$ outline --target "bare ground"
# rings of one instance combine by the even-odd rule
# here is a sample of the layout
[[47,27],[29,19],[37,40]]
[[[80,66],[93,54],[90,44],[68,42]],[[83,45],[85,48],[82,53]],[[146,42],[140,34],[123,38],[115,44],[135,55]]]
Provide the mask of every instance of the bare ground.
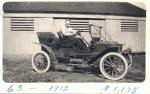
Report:
[[127,74],[124,79],[116,81],[109,80],[103,77],[99,71],[98,67],[94,69],[90,68],[78,69],[76,71],[70,72],[65,70],[66,68],[66,66],[64,65],[60,65],[56,66],[56,70],[52,69],[48,72],[41,74],[35,72],[32,67],[31,62],[31,56],[26,57],[22,58],[18,57],[12,58],[3,58],[3,80],[6,82],[12,83],[29,82],[124,82],[141,82],[145,80],[145,55],[137,55],[133,56],[133,66],[130,68],[129,69]]

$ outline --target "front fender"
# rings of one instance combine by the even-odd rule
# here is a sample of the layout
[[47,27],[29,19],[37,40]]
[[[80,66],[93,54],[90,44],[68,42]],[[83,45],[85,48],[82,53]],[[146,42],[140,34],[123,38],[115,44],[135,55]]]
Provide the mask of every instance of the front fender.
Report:
[[102,57],[106,54],[110,52],[119,52],[120,54],[120,48],[118,47],[111,47],[113,48],[108,48],[104,50],[101,52],[100,52],[89,60],[88,63],[89,64],[93,64],[91,65],[96,64],[97,66],[98,62],[101,58]]
[[131,67],[133,62],[132,54],[132,50],[129,48],[126,50],[122,51],[122,55],[126,58],[128,62],[128,66]]
[[39,45],[43,48],[45,48],[41,50],[43,50],[49,55],[52,62],[55,63],[57,62],[57,58],[51,47],[47,46],[48,45],[37,43],[33,43]]

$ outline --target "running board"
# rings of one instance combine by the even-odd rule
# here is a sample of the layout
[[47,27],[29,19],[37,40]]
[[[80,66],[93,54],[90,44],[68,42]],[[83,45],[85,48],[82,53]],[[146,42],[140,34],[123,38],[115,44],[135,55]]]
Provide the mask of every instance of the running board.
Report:
[[85,64],[68,64],[65,66],[71,66],[84,67],[91,67],[91,65]]

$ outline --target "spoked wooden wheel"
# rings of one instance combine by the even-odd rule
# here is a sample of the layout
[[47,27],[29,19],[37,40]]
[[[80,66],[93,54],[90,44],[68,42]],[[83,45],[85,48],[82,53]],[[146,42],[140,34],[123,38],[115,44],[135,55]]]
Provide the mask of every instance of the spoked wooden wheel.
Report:
[[127,74],[128,68],[128,64],[126,60],[121,54],[113,52],[109,52],[111,53],[108,53],[101,58],[100,63],[100,70],[103,75],[107,78],[113,80],[117,80],[121,79]]
[[43,52],[45,51],[39,51],[41,52],[37,52],[37,53],[33,55],[32,60],[32,66],[35,71],[41,73],[47,72],[49,70],[50,66],[50,58],[47,53]]

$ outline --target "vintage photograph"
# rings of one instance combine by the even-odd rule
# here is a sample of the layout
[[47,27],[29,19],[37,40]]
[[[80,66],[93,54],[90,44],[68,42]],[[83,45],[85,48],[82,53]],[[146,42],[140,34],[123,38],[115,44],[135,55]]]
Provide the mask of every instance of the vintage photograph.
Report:
[[[145,40],[146,38],[146,9],[138,6],[136,3],[122,2],[6,2],[3,6],[3,13],[4,11],[3,19],[3,80],[8,83],[47,82],[47,83],[56,82],[68,82],[66,83],[74,82],[79,83],[102,82],[135,83],[144,81],[146,76],[145,73],[145,66],[146,44]],[[144,3],[136,2],[139,4],[144,6]]]

